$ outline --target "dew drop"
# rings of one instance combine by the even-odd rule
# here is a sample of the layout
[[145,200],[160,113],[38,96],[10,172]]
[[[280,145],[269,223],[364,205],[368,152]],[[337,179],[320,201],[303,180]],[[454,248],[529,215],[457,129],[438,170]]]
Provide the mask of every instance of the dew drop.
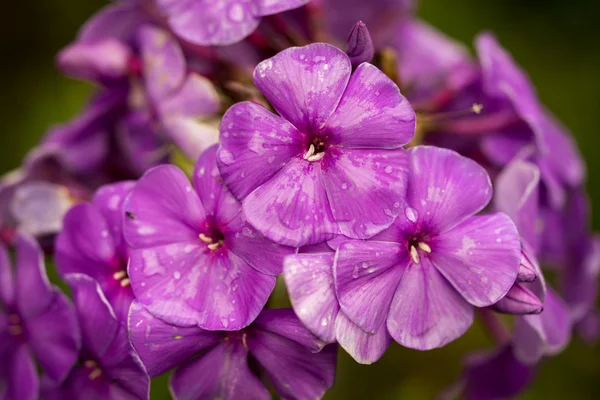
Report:
[[405,211],[405,215],[408,220],[414,223],[416,223],[418,218],[418,214],[416,210],[410,207],[406,207]]

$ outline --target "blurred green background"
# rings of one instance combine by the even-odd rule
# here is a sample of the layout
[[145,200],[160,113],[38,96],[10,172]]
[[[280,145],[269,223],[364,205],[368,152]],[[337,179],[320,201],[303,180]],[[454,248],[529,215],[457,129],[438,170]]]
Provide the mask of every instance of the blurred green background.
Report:
[[[494,31],[501,42],[529,73],[543,102],[573,131],[588,165],[588,188],[595,208],[600,206],[600,157],[595,154],[599,144],[600,110],[600,24],[597,19],[600,11],[597,1],[522,0],[421,0],[419,15],[448,34],[468,44],[477,32],[487,29]],[[54,54],[73,39],[79,26],[107,1],[100,0],[39,1],[3,3],[0,46],[0,77],[1,83],[0,110],[2,129],[0,144],[0,174],[18,166],[22,158],[50,125],[66,120],[78,112],[91,90],[91,86],[62,77],[54,66]],[[475,325],[467,335],[441,350],[417,352],[393,344],[382,360],[371,366],[359,366],[344,354],[340,354],[336,384],[325,399],[432,399],[458,375],[462,356],[469,350],[492,346],[481,330]],[[576,339],[563,354],[544,363],[535,384],[522,398],[527,399],[600,399],[600,350],[588,348]],[[163,380],[154,384],[152,399],[162,399],[168,397]],[[592,226],[600,229],[600,213],[595,213]]]

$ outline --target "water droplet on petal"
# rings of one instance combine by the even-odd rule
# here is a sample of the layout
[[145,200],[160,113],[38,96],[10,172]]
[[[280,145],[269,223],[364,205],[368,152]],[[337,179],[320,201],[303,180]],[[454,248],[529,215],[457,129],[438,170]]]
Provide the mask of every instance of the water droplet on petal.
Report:
[[418,219],[418,212],[414,209],[410,207],[406,207],[405,211],[405,215],[408,220],[414,223],[416,223]]

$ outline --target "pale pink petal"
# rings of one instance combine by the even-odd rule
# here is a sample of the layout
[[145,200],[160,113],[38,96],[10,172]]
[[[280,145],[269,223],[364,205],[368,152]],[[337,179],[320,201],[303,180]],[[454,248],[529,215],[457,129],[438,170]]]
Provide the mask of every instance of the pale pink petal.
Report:
[[335,322],[335,335],[340,346],[354,358],[358,362],[362,364],[370,364],[378,360],[384,354],[392,340],[385,325],[381,326],[378,331],[373,334],[368,333],[364,331],[347,318],[343,313],[339,313]]

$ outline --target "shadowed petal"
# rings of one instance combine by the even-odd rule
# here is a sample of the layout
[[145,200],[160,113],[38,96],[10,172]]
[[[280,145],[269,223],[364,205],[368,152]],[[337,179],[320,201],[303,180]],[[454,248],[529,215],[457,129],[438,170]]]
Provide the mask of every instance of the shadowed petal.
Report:
[[409,150],[410,159],[409,172],[408,202],[411,207],[417,210],[420,223],[435,232],[440,233],[447,231],[484,208],[492,198],[492,186],[487,172],[476,162],[451,150],[427,146],[418,146]]
[[286,165],[277,175],[250,194],[243,202],[243,211],[249,223],[270,239],[281,244],[297,247],[308,244],[316,244],[332,238],[337,232],[338,228],[331,213],[329,202],[321,178],[322,172],[320,163],[295,158]]
[[272,398],[269,392],[251,371],[248,365],[248,351],[240,341],[231,340],[214,347],[201,356],[189,361],[175,371],[170,380],[170,387],[175,399],[188,400],[216,399],[218,398],[230,400],[267,400]]
[[157,106],[160,113],[163,119],[169,117],[186,117],[197,118],[211,115],[219,111],[220,102],[219,95],[210,80],[196,73],[190,73],[183,83],[181,87],[177,88],[176,92],[160,102]]
[[7,385],[0,386],[2,389],[2,398],[8,400],[35,400],[39,399],[39,380],[35,364],[30,355],[26,345],[17,345],[10,357],[10,360],[3,359],[3,363],[7,362],[11,366],[5,371],[1,371],[8,376],[0,376],[2,380],[6,379]]
[[335,322],[335,335],[341,347],[353,357],[358,362],[362,364],[370,364],[378,360],[384,354],[392,340],[385,325],[382,325],[376,333],[370,334],[361,329],[346,317],[343,313],[339,313]]
[[102,39],[109,38],[113,38],[125,41],[132,40],[134,34],[139,26],[141,26],[148,17],[145,13],[140,10],[137,3],[133,2],[121,2],[119,3],[106,6],[85,23],[79,32],[78,36],[78,40],[86,43],[90,43]]
[[409,262],[409,255],[398,243],[370,241],[372,242],[352,241],[341,244],[337,251],[334,268],[334,276],[337,295],[342,310],[349,319],[368,332],[373,333],[379,330],[386,320],[392,300],[400,282],[403,273]]
[[282,117],[292,123],[297,129],[306,134],[321,131],[338,105],[348,83],[351,73],[351,64],[349,59],[343,51],[331,45],[323,43],[315,43],[307,46],[289,48],[258,64],[254,72],[253,78],[256,85]]
[[15,287],[13,277],[12,267],[8,252],[2,243],[0,243],[0,300],[4,305],[8,306],[12,306],[15,300]]
[[127,254],[126,244],[123,237],[123,225],[125,215],[123,209],[123,204],[130,192],[135,186],[135,181],[123,181],[117,183],[103,186],[98,189],[95,194],[92,203],[101,213],[107,222],[110,231],[115,245],[115,249],[121,254]]
[[141,305],[135,300],[130,309],[129,322],[130,341],[144,364],[151,377],[158,376],[177,366],[203,350],[216,345],[223,335],[217,332],[206,331],[196,327],[178,327],[167,323],[153,316]]
[[458,226],[439,236],[429,243],[431,250],[431,262],[468,302],[478,307],[484,307],[495,303],[503,297],[508,292],[515,282],[519,269],[521,258],[521,247],[517,230],[514,224],[506,214],[498,213],[489,215],[471,217]]
[[464,300],[461,296],[452,286],[435,268],[427,258],[422,258],[420,264],[411,264],[405,271],[390,308],[387,324],[388,331],[397,342],[407,347],[420,350],[427,350],[441,347],[461,336],[471,325],[473,321],[474,308]]
[[409,142],[414,135],[416,122],[415,114],[407,99],[402,96],[397,85],[381,71],[376,67],[367,63],[363,63],[353,73],[337,109],[328,120],[326,130],[340,146],[350,148],[374,148],[397,149]]
[[341,233],[346,236],[354,238],[365,239],[369,238],[390,226],[396,217],[402,210],[401,206],[406,195],[408,164],[408,158],[406,153],[400,149],[392,151],[357,149],[344,149],[335,151],[330,150],[331,157],[324,157],[323,162],[323,181],[332,210],[332,214],[340,226]]
[[35,316],[46,310],[54,299],[56,295],[48,279],[44,262],[43,255],[38,243],[33,238],[23,235],[19,235],[16,240],[16,303],[20,316],[25,319]]
[[336,296],[332,271],[334,259],[334,252],[323,254],[300,254],[287,256],[284,261],[284,269],[283,274],[291,302],[298,317],[309,330],[325,342],[331,343],[335,341],[334,325],[339,311],[339,306]]
[[502,299],[492,306],[495,310],[500,312],[517,315],[528,314],[539,314],[543,309],[543,302],[522,284],[516,283]]
[[274,176],[287,163],[294,157],[305,151],[302,147],[302,136],[295,127],[282,118],[273,114],[260,105],[250,102],[242,102],[234,105],[224,114],[220,127],[220,147],[217,160],[220,171],[224,181],[235,196],[241,200],[248,196],[251,192]]

